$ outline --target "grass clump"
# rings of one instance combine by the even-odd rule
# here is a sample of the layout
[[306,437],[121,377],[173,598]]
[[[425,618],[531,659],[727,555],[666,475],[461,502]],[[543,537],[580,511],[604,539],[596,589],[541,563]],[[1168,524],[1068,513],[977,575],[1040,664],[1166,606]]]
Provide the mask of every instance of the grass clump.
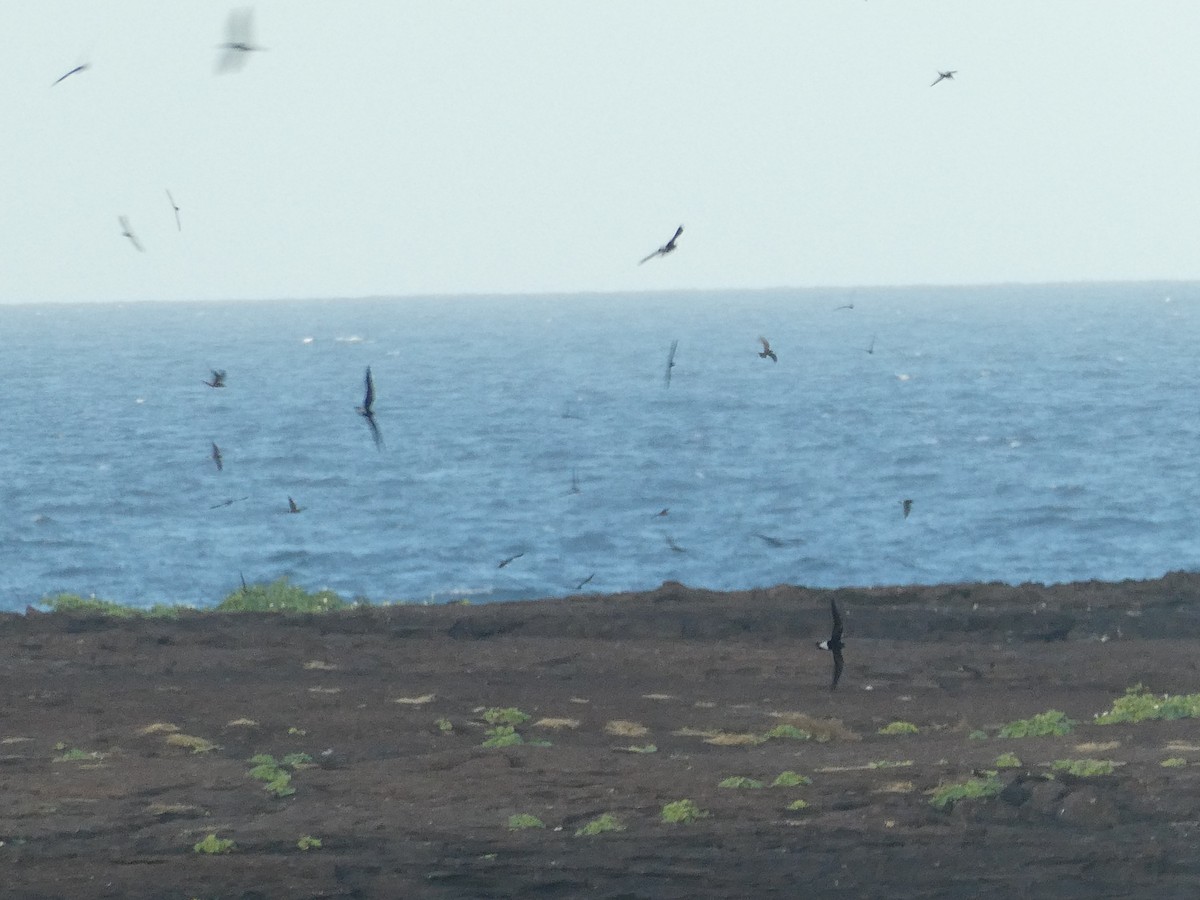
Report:
[[575,832],[575,837],[588,836],[593,836],[607,832],[624,831],[626,827],[621,821],[611,814],[605,813],[589,822]]
[[1014,753],[1006,752],[999,755],[995,760],[994,764],[997,769],[1020,768],[1022,764],[1021,760]]
[[1127,689],[1125,695],[1115,700],[1110,710],[1095,717],[1096,724],[1136,723],[1147,720],[1163,719],[1168,720],[1200,717],[1200,693],[1187,695],[1173,695],[1165,694],[1161,696],[1151,694],[1141,683]]
[[1186,759],[1181,757],[1172,757],[1164,760],[1160,763],[1161,766],[1167,768],[1177,768],[1186,767],[1188,764]]
[[764,782],[744,776],[732,776],[725,779],[718,784],[718,788],[739,789],[760,789],[764,787]]
[[218,745],[206,739],[196,736],[179,733],[169,733],[166,738],[166,743],[171,746],[178,747],[191,750],[195,754],[208,753],[220,749]]
[[454,729],[453,725],[449,719],[442,716],[435,721],[435,725],[440,733],[445,734],[452,732]]
[[937,810],[944,810],[951,807],[961,800],[989,798],[998,795],[1003,788],[1003,784],[994,775],[986,778],[972,778],[967,781],[939,786],[933,793],[930,802]]
[[292,753],[284,757],[282,761],[277,761],[271,754],[257,754],[249,760],[252,766],[248,774],[253,779],[265,782],[264,789],[276,797],[281,798],[294,795],[296,791],[291,783],[293,775],[286,770],[290,768],[294,771],[301,768],[309,768],[313,762],[311,756],[305,753]]
[[509,816],[507,826],[509,830],[543,829],[546,827],[544,822],[539,818],[530,814],[515,814]]
[[1064,759],[1056,760],[1051,764],[1052,771],[1068,774],[1079,777],[1091,777],[1111,774],[1114,770],[1114,764],[1111,760],[1085,759],[1076,760]]
[[288,612],[317,613],[347,608],[352,605],[330,590],[324,590],[313,593],[291,584],[285,576],[267,584],[257,583],[238,588],[223,599],[215,609],[221,612]]
[[811,778],[799,774],[789,770],[781,773],[775,778],[771,785],[773,787],[783,787],[804,786],[813,784]]
[[103,754],[97,751],[85,751],[78,748],[70,748],[61,753],[62,754],[54,759],[55,762],[68,762],[103,759]]
[[969,740],[987,740],[988,738],[986,731],[977,729],[971,731],[967,736]]
[[780,724],[772,728],[763,734],[764,740],[794,740],[805,741],[812,740],[813,734],[806,730],[790,724]]
[[515,707],[508,708],[490,708],[484,711],[483,716],[484,721],[493,726],[515,726],[523,724],[532,717]]
[[905,721],[894,721],[878,730],[878,734],[883,735],[916,734],[919,730],[915,724]]
[[302,835],[297,842],[297,847],[302,851],[307,851],[313,849],[322,849],[322,843],[321,839],[308,835]]
[[1077,723],[1066,716],[1063,712],[1051,709],[1027,719],[1017,720],[1002,727],[999,732],[999,736],[1003,738],[1019,738],[1052,735],[1058,736],[1070,733]]
[[211,854],[209,855],[223,854],[231,852],[235,849],[235,842],[231,839],[219,839],[214,833],[210,833],[202,840],[196,843],[193,847],[194,853]]
[[661,812],[661,818],[664,823],[677,824],[688,824],[709,815],[707,811],[701,810],[691,799],[683,799],[663,805]]
[[806,801],[802,799],[796,799],[789,803],[785,808],[788,811],[801,811],[809,808],[810,804]]
[[524,738],[510,725],[501,725],[485,730],[486,738],[480,746],[487,748],[495,748],[520,745],[525,743]]

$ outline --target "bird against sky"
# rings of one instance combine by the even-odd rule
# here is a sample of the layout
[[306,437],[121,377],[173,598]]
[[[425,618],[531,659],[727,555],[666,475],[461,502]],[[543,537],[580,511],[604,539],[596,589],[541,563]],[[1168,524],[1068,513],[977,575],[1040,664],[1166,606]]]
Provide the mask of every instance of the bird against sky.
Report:
[[212,381],[203,381],[203,383],[212,388],[225,388],[226,370],[221,370],[211,369]]
[[175,202],[169,189],[166,190],[166,194],[172,207],[177,225],[177,231],[181,231],[180,208]]
[[134,247],[140,252],[144,252],[144,248],[132,231],[126,216],[119,216],[118,219],[122,229],[122,236],[128,238]]
[[760,336],[759,340],[762,345],[763,349],[759,354],[759,357],[764,359],[769,358],[774,362],[778,362],[776,353],[772,350],[768,341],[765,337]]
[[832,632],[829,639],[816,643],[819,649],[831,651],[833,655],[834,669],[830,689],[835,690],[843,670],[843,658],[841,650],[845,647],[842,640],[843,630],[843,624],[835,600],[831,597],[830,603],[833,623]]
[[584,586],[592,581],[596,573],[593,572],[579,582],[576,586],[575,590],[581,590]]
[[288,495],[288,503],[289,507],[288,512],[294,514],[302,512],[303,508],[298,506],[292,497]]
[[933,86],[944,80],[953,80],[955,74],[958,70],[944,71],[939,70],[937,79],[929,86]]
[[905,499],[901,501],[903,510],[903,516],[906,520],[910,515],[913,503],[913,499]]
[[370,366],[367,366],[365,376],[365,391],[363,404],[355,409],[366,421],[370,429],[377,450],[381,450],[383,446],[383,440],[375,418],[373,407],[375,396],[375,389]]
[[643,258],[639,261],[639,265],[657,256],[664,256],[669,253],[673,252],[676,248],[676,242],[683,230],[683,226],[681,224],[668,242]]
[[521,558],[526,554],[522,551],[506,558],[498,564],[497,568],[501,569],[504,568],[517,559]]
[[669,389],[671,382],[672,374],[672,370],[675,366],[675,356],[678,344],[678,340],[674,340],[670,347],[667,360],[665,374],[665,387]]
[[231,10],[226,28],[226,41],[217,47],[223,51],[217,62],[217,73],[240,70],[246,62],[247,54],[266,49],[253,43],[253,10],[249,9]]
[[222,452],[216,443],[212,441],[211,448],[211,457],[215,464],[218,471],[223,471],[223,457]]
[[83,63],[75,67],[61,76],[53,82],[51,86],[55,86],[72,75],[85,71],[90,68],[90,63]]

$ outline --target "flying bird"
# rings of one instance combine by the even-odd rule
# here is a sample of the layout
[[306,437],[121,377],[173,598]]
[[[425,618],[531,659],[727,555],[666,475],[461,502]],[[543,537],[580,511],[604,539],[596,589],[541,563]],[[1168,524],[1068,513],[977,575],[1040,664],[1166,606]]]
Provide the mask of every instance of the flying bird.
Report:
[[639,261],[639,265],[657,256],[664,256],[669,253],[673,252],[676,248],[676,242],[683,230],[683,226],[681,224],[668,242],[643,258]]
[[51,84],[52,87],[74,74],[82,72],[90,68],[90,63],[84,63],[75,67],[61,76]]
[[955,73],[956,75],[957,70],[945,71],[938,70],[938,78],[929,86],[933,86],[943,80],[953,80]]
[[876,336],[873,334],[868,349],[867,347],[865,352],[869,354],[873,354],[874,345],[875,345]]
[[119,216],[118,219],[122,229],[122,236],[128,238],[134,247],[140,252],[144,252],[144,248],[132,231],[126,216]]
[[253,26],[253,10],[248,9],[234,10],[230,12],[226,28],[226,41],[217,47],[223,51],[217,62],[217,73],[242,69],[245,63],[247,53],[265,50],[265,48],[254,45],[252,36]]
[[595,573],[591,573],[591,574],[578,583],[575,589],[580,590],[587,584],[591,582],[595,575]]
[[370,367],[367,366],[365,376],[365,394],[362,406],[356,407],[356,411],[367,421],[377,450],[381,450],[383,446],[383,440],[375,420],[373,405],[375,397],[375,390]]
[[913,502],[911,499],[905,499],[901,501],[903,509],[903,515],[905,519],[908,518],[912,508]]
[[777,362],[777,356],[771,348],[767,339],[760,336],[759,340],[762,345],[763,349],[758,355],[762,359],[770,358],[773,362]]
[[526,554],[522,551],[501,561],[498,565],[498,568],[502,569],[515,560],[521,558]]
[[288,498],[288,503],[289,507],[288,512],[294,514],[299,513],[304,509],[301,507],[299,507],[290,495]]
[[835,307],[835,311],[844,309],[853,310],[855,305],[851,302],[852,303],[845,304]]
[[845,647],[842,641],[843,625],[835,600],[831,597],[830,601],[833,623],[832,633],[828,640],[816,643],[819,649],[831,651],[833,655],[834,669],[830,689],[835,690],[843,670],[843,658],[841,650]]
[[211,506],[208,508],[214,509],[231,506],[232,504],[249,499],[248,497],[241,497],[239,498],[232,498]]
[[667,535],[665,539],[668,547],[674,552],[679,553],[683,553],[687,552],[686,549],[678,545],[671,536]]
[[177,230],[181,231],[180,209],[173,199],[170,191],[166,189],[166,194],[172,207],[177,225]]
[[672,370],[675,366],[674,360],[678,344],[678,340],[674,340],[671,345],[668,356],[665,373],[665,386],[669,388],[671,382]]
[[213,459],[218,471],[223,471],[223,459],[221,450],[215,442],[212,442],[211,458]]
[[666,517],[669,513],[669,508],[664,508],[654,515],[658,517]]
[[212,369],[212,381],[203,381],[203,383],[213,388],[225,388],[226,371]]

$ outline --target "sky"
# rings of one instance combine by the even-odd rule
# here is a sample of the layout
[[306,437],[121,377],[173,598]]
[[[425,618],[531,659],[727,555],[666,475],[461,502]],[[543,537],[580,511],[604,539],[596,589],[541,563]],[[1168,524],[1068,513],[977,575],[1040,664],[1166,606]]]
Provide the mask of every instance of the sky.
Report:
[[[43,0],[0,5],[0,162],[4,187],[0,217],[0,303],[105,300],[289,298],[1200,278],[1200,72],[1196,60],[1200,5],[1190,0],[531,0],[281,0],[253,5],[255,52],[238,72],[215,71],[232,5],[194,0]],[[637,264],[683,224],[677,252]],[[120,233],[123,214],[146,250],[140,254]],[[91,67],[51,87],[53,80],[85,61]],[[177,231],[167,189],[181,208],[182,231]],[[939,70],[956,70],[955,79],[930,86]]]

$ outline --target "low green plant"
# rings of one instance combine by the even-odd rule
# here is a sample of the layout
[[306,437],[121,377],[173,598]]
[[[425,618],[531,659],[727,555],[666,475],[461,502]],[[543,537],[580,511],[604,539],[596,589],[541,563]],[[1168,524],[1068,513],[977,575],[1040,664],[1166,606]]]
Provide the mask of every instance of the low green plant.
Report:
[[661,818],[664,823],[679,824],[688,824],[709,815],[707,811],[701,810],[691,799],[683,799],[663,805],[661,812]]
[[1060,736],[1070,733],[1077,723],[1066,716],[1063,712],[1052,709],[1033,716],[1029,719],[1017,720],[1002,727],[999,732],[999,736],[1003,738],[1019,738],[1051,735]]
[[725,779],[718,784],[718,788],[741,789],[760,789],[764,787],[764,782],[744,776],[732,776]]
[[807,741],[812,739],[813,735],[810,732],[790,724],[780,724],[772,728],[763,734],[763,738],[767,740],[774,740],[781,739]]
[[103,758],[101,753],[94,751],[85,751],[78,748],[70,748],[54,759],[55,762],[68,762],[89,760],[93,760]]
[[1016,754],[1009,752],[1005,752],[996,757],[994,764],[997,769],[1018,768],[1022,767],[1022,762]]
[[781,773],[776,777],[772,783],[771,787],[782,787],[803,786],[812,784],[812,779],[789,770]]
[[322,843],[321,839],[308,835],[303,835],[297,842],[297,847],[302,851],[307,851],[313,849],[322,849]]
[[918,728],[915,724],[905,721],[894,721],[878,730],[878,734],[885,735],[915,734],[919,732]]
[[802,799],[796,799],[789,803],[785,808],[788,811],[801,811],[809,808],[810,804],[806,801]]
[[910,767],[914,765],[913,760],[880,760],[878,761],[871,761],[866,764],[869,769],[881,769],[905,767]]
[[313,593],[291,584],[285,576],[269,583],[258,583],[241,587],[229,594],[217,605],[216,610],[222,612],[287,612],[318,613],[347,608],[352,605],[341,598],[337,593],[330,590],[323,590]]
[[1200,717],[1200,693],[1187,695],[1153,695],[1140,683],[1127,689],[1125,695],[1116,699],[1109,711],[1096,715],[1095,722],[1101,724],[1136,723],[1141,721],[1162,719],[1167,720]]
[[544,822],[539,818],[530,814],[515,814],[509,816],[507,826],[509,830],[542,829],[546,827]]
[[575,832],[575,836],[593,836],[607,832],[624,831],[626,827],[621,821],[611,814],[605,813],[589,822]]
[[231,839],[219,839],[214,833],[210,833],[202,840],[196,843],[193,847],[194,853],[213,854],[223,854],[231,852],[235,849],[235,842]]
[[520,745],[525,743],[524,738],[510,725],[501,725],[485,730],[486,738],[480,746],[487,748],[495,748]]
[[309,754],[302,752],[296,752],[285,755],[281,761],[281,765],[291,767],[294,771],[304,768],[310,768],[313,764],[313,758]]
[[439,731],[444,734],[449,733],[453,731],[453,725],[450,720],[444,717],[442,717],[436,720],[435,724]]
[[998,795],[1003,788],[1003,784],[996,777],[990,776],[986,778],[973,778],[963,782],[941,785],[934,791],[930,801],[931,805],[940,810],[944,810],[962,800],[990,798]]
[[530,719],[530,715],[515,707],[507,708],[490,708],[484,711],[483,718],[489,725],[498,726],[502,725],[513,726],[521,725]]
[[1186,759],[1181,757],[1172,757],[1164,760],[1159,764],[1163,767],[1172,768],[1186,767],[1188,764]]
[[969,740],[975,740],[980,741],[989,739],[986,731],[977,729],[971,731],[967,736]]
[[1091,777],[1111,774],[1114,770],[1113,761],[1086,758],[1077,760],[1065,759],[1054,760],[1051,765],[1052,771],[1080,777]]
[[271,754],[257,754],[248,761],[253,765],[248,774],[253,779],[265,782],[263,789],[279,798],[295,795],[296,791],[291,783],[292,776],[286,768],[294,770],[311,767],[312,756],[305,753],[290,753],[279,762]]

